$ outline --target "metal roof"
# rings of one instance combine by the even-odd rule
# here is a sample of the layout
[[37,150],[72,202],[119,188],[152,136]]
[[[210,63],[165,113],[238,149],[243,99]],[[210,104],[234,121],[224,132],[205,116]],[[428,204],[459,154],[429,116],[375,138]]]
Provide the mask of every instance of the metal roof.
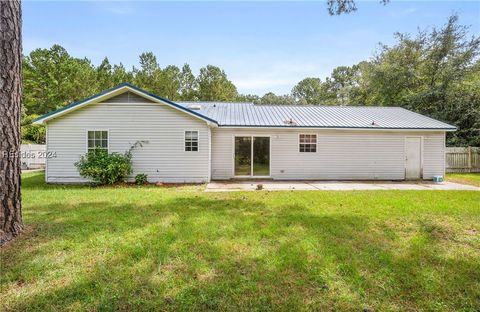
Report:
[[216,121],[219,126],[240,127],[280,127],[341,128],[380,129],[410,129],[433,130],[456,130],[454,126],[442,122],[414,112],[398,107],[347,106],[322,106],[282,105],[256,105],[252,103],[199,102],[179,102],[177,103],[210,118]]

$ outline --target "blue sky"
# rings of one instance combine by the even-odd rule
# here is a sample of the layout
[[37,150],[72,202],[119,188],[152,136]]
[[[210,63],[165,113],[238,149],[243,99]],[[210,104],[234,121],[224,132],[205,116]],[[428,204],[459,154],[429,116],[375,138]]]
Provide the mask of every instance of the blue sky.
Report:
[[138,64],[138,57],[142,52],[151,51],[155,53],[161,66],[172,64],[180,66],[188,62],[196,73],[200,67],[211,64],[221,67],[242,93],[262,94],[271,91],[281,94],[288,93],[297,82],[306,77],[319,77],[323,79],[337,66],[354,64],[369,58],[380,43],[393,44],[393,32],[415,33],[417,29],[443,25],[453,12],[459,13],[461,24],[471,25],[470,33],[480,35],[480,1],[463,2],[429,1],[411,2],[393,0],[385,7],[376,1],[357,2],[358,12],[341,16],[328,16],[325,2],[318,1],[302,2],[133,2],[93,1],[73,2],[65,1],[47,2],[23,1],[23,45],[25,54],[36,48],[47,48],[56,43],[62,45],[75,57],[87,57],[97,66],[106,55],[113,64],[121,62],[128,68]]

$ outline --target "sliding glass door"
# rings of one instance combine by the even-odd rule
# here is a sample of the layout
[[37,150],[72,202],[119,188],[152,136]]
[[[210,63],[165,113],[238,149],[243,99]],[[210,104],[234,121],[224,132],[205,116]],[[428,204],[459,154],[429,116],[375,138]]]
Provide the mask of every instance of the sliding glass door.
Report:
[[235,176],[251,176],[266,177],[270,175],[270,137],[244,136],[239,136],[235,137],[235,141],[234,172]]
[[270,137],[253,137],[253,165],[252,172],[253,176],[270,176],[270,170],[269,166],[270,162]]
[[251,165],[252,161],[251,154],[251,137],[235,137],[235,176],[247,176],[251,175]]

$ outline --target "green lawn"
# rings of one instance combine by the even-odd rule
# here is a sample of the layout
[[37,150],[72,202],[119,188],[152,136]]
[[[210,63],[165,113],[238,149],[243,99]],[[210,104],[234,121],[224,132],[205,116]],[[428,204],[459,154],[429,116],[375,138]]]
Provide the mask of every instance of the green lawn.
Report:
[[225,310],[279,310],[288,311],[303,310],[448,311],[457,310],[476,311],[480,309],[480,191],[368,191],[336,192],[312,191],[204,193],[202,185],[177,188],[131,187],[46,186],[41,172],[23,176],[24,218],[28,228],[23,236],[0,251],[0,309],[15,311],[31,311],[88,310],[92,311],[163,310]]
[[455,182],[459,183],[468,184],[476,186],[480,186],[480,173],[448,173],[446,177],[447,181]]

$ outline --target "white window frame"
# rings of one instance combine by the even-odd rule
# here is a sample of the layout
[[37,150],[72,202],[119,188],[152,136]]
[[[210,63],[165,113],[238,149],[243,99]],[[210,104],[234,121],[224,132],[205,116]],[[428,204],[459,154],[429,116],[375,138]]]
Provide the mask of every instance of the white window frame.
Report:
[[110,151],[110,130],[108,129],[98,129],[94,128],[96,129],[86,129],[85,134],[85,149],[87,154],[89,150],[88,143],[88,133],[92,131],[98,131],[96,132],[103,131],[107,132],[107,147],[106,149],[108,154]]
[[[198,153],[200,150],[200,131],[195,129],[192,130],[188,129],[186,130],[184,130],[183,151],[186,153]],[[197,149],[196,151],[192,150],[188,151],[186,149],[186,132],[197,132]]]
[[[297,144],[298,148],[298,152],[304,154],[312,154],[317,153],[318,149],[318,134],[316,133],[299,133],[298,136],[298,140]],[[301,143],[301,136],[303,135],[314,135],[315,137],[315,143]],[[300,144],[315,144],[315,150],[314,152],[308,151],[301,151],[300,146]]]

